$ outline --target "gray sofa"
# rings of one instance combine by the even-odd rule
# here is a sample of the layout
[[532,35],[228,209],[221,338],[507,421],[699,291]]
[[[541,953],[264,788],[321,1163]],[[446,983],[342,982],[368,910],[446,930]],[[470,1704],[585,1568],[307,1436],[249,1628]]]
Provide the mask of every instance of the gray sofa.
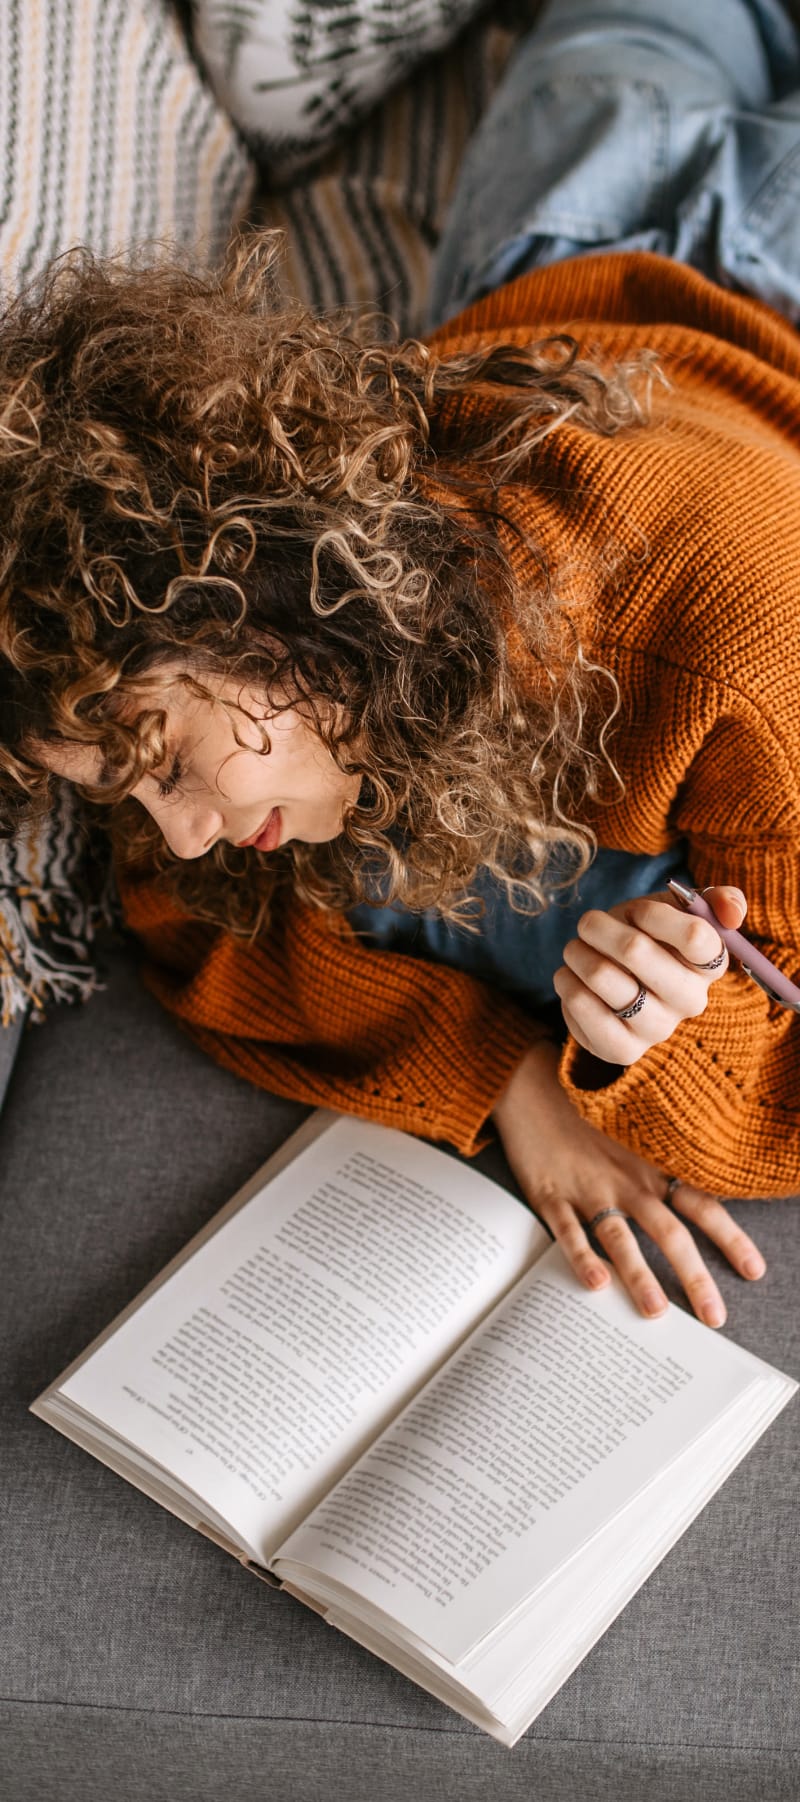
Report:
[[[132,945],[110,934],[101,943],[102,992],[23,1034],[0,1123],[3,1295],[1,1368],[4,1459],[1,1792],[7,1802],[315,1802],[404,1802],[411,1791],[428,1802],[733,1802],[795,1802],[800,1789],[797,1637],[798,1608],[796,1404],[785,1411],[514,1750],[503,1750],[293,1601],[272,1590],[27,1412],[28,1402],[155,1273],[304,1116],[300,1107],[268,1097],[208,1062],[142,988]],[[765,1280],[749,1287],[715,1262],[736,1339],[790,1373],[799,1369],[794,1203],[739,1204],[770,1262]],[[499,1176],[500,1155],[490,1150],[481,1161]]]
[[[795,1802],[800,1792],[798,1713],[797,1404],[786,1410],[515,1749],[508,1753],[287,1598],[260,1584],[236,1564],[29,1414],[28,1404],[298,1124],[305,1110],[256,1091],[207,1061],[141,986],[135,948],[125,934],[105,928],[97,943],[100,985],[84,1005],[50,1007],[45,1025],[0,1030],[0,1232],[3,1473],[0,1794],[8,1802],[313,1802],[404,1802],[409,1793],[438,1802]],[[288,279],[314,302],[383,298],[412,330],[459,145],[484,103],[504,40],[485,33],[453,48],[445,70],[418,77],[302,185],[261,197],[259,216],[289,229]],[[213,243],[252,202],[257,171],[175,35],[168,0],[32,0],[31,8],[0,9],[0,89],[10,70],[23,100],[35,50],[13,37],[38,10],[50,19],[51,93],[77,118],[88,97],[66,91],[67,20],[96,21],[92,55],[109,57],[89,96],[95,218],[113,241],[135,215],[147,232],[163,229],[163,218],[120,183],[101,139],[111,117],[132,122],[141,179],[164,161],[164,119],[185,133],[173,188],[175,236],[187,244],[196,226],[192,171],[204,169],[208,185],[203,224]],[[731,1335],[782,1369],[799,1376],[794,1203],[738,1206],[769,1261],[764,1281],[746,1286],[709,1254],[729,1306]],[[61,241],[36,215],[27,240],[12,209],[15,274]],[[351,219],[346,249],[334,236],[344,203]],[[489,1149],[480,1162],[502,1178],[500,1153]],[[372,293],[354,250],[360,229]],[[396,148],[414,137],[405,172]],[[121,91],[136,80],[136,114]]]

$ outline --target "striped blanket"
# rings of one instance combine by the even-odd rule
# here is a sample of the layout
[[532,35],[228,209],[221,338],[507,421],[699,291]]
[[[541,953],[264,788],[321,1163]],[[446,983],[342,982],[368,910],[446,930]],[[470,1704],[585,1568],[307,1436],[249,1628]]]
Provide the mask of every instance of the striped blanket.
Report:
[[[243,118],[246,140],[220,100],[221,76],[213,55],[231,51],[231,36],[188,41],[186,22],[237,25],[237,53],[248,68],[246,35],[264,12],[261,0],[193,0],[193,9],[163,0],[0,0],[0,283],[7,294],[34,280],[54,256],[79,243],[109,255],[147,240],[179,245],[213,262],[237,227],[281,227],[286,233],[285,283],[316,309],[345,304],[373,306],[391,314],[404,334],[421,329],[430,261],[464,144],[486,102],[513,39],[492,21],[478,24],[374,110],[357,130],[289,186],[272,137]],[[91,948],[96,928],[109,914],[112,892],[104,852],[67,787],[62,787],[47,824],[16,841],[0,842],[0,1002],[6,1027],[27,1012],[41,1020],[50,1001],[86,999],[98,981]],[[448,9],[453,30],[475,5],[430,0],[439,25]]]

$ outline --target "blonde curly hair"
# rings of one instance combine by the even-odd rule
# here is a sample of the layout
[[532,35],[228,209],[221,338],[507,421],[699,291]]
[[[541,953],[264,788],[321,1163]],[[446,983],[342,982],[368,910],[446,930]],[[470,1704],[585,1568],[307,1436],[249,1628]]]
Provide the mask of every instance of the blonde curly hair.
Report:
[[[99,748],[113,778],[110,788],[81,790],[92,810],[110,804],[133,856],[153,858],[175,896],[194,913],[251,934],[266,921],[276,889],[287,884],[313,903],[338,910],[367,897],[457,915],[479,866],[508,884],[516,905],[541,906],[557,849],[566,881],[587,866],[594,843],[577,814],[604,758],[602,725],[616,709],[615,685],[587,662],[553,575],[529,545],[531,580],[522,587],[502,540],[502,485],[525,469],[535,444],[564,421],[602,435],[642,422],[648,407],[629,371],[595,368],[568,336],[444,357],[421,341],[394,342],[375,319],[319,318],[277,297],[275,233],[238,242],[213,274],[163,262],[103,263],[80,251],[55,264],[41,288],[12,303],[0,323],[0,805],[6,832],[48,806],[52,785],[40,749],[52,740]],[[158,699],[178,665],[201,695],[212,675],[235,675],[282,706],[303,708],[341,769],[361,777],[360,794],[330,845],[292,843],[271,857],[221,844],[191,864],[175,858],[128,792],[163,759],[165,716]],[[521,683],[508,651],[519,636],[532,676]],[[491,398],[491,435],[474,403],[475,394]]]

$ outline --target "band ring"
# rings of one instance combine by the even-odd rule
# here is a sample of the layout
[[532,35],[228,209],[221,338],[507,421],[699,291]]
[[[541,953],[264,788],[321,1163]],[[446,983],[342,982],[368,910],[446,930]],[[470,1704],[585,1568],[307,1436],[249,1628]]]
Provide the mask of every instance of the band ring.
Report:
[[627,1216],[622,1209],[615,1207],[607,1207],[599,1211],[588,1223],[589,1230],[594,1230],[599,1223],[608,1218],[613,1217],[619,1217],[627,1220]]
[[714,959],[707,962],[692,966],[698,969],[708,971],[712,971],[720,968],[727,956],[727,950],[724,945],[721,951]]
[[662,1201],[666,1203],[670,1201],[681,1184],[682,1179],[677,1176],[671,1176],[668,1180]]
[[633,1002],[626,1008],[619,1010],[612,1010],[616,1018],[622,1021],[627,1021],[640,1013],[647,998],[647,989],[641,985]]

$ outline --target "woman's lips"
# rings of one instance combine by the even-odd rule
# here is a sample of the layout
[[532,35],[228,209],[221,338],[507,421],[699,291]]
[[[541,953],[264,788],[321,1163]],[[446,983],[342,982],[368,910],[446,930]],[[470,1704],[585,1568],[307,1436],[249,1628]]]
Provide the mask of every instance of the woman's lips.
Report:
[[253,847],[262,852],[272,851],[278,847],[281,835],[281,818],[280,809],[273,808],[267,819],[253,836],[247,840],[240,843],[236,848],[244,848]]

